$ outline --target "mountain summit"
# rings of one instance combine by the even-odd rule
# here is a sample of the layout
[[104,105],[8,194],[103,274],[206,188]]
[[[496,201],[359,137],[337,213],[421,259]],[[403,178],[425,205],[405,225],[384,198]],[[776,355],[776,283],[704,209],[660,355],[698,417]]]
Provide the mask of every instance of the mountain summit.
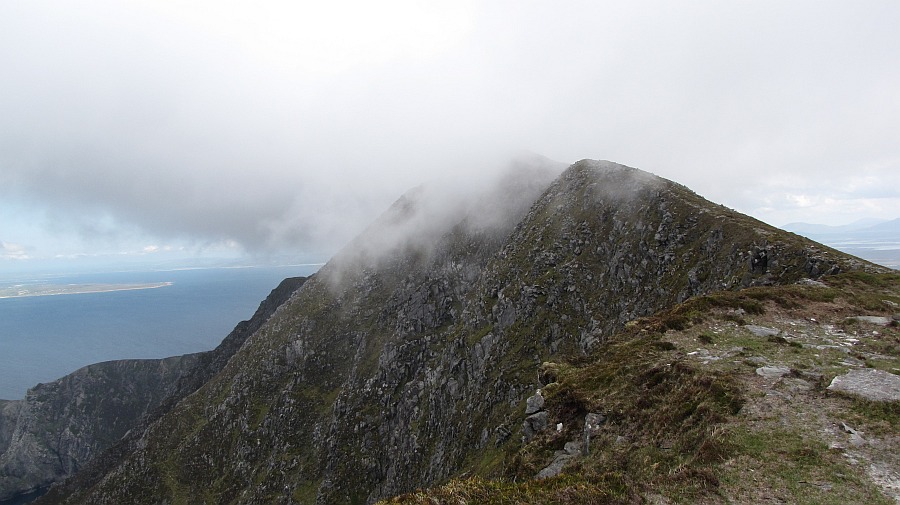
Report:
[[[585,360],[604,353],[611,339],[636,321],[701,295],[756,286],[782,285],[848,271],[880,272],[886,270],[707,201],[683,186],[642,171],[611,162],[583,160],[558,173],[553,166],[515,173],[489,190],[458,205],[431,197],[428,189],[411,191],[276,309],[220,369],[193,392],[132,434],[127,448],[106,452],[70,481],[51,490],[40,503],[369,503],[463,475],[502,476],[519,448],[550,427],[537,389],[557,379],[548,362]],[[665,381],[667,372],[661,368],[654,380]]]

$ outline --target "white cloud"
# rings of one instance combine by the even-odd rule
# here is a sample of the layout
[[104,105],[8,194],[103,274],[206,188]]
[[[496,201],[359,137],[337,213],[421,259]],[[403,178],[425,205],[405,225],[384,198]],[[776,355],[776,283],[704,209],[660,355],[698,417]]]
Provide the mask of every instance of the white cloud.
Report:
[[774,223],[900,216],[900,148],[895,137],[900,128],[900,46],[900,3],[890,1],[838,2],[662,2],[318,2],[159,2],[125,3],[91,0],[70,5],[39,1],[0,3],[0,218],[9,202],[18,202],[21,223],[0,231],[12,242],[33,244],[49,256],[53,241],[71,243],[60,252],[138,250],[147,243],[263,252],[277,249],[327,257],[408,188],[448,173],[462,182],[500,162],[508,151],[523,148],[568,163],[584,158],[610,159],[681,182],[709,198]]
[[19,244],[4,242],[0,241],[0,259],[7,259],[20,260],[29,259],[29,255],[26,247]]

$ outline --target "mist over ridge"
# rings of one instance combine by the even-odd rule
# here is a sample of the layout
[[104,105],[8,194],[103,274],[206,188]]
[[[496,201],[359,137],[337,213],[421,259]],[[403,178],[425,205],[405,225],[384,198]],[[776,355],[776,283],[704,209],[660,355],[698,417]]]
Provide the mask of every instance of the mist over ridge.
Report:
[[724,204],[773,224],[822,218],[835,223],[867,217],[894,219],[900,212],[896,138],[899,42],[894,35],[900,12],[893,2],[873,0],[860,5],[767,2],[735,5],[704,2],[680,10],[655,0],[647,4],[470,2],[392,3],[376,6],[352,0],[317,5],[270,1],[252,5],[199,3],[183,4],[84,2],[75,7],[40,0],[0,5],[0,60],[5,64],[0,125],[0,268],[16,268],[30,259],[85,255],[160,255],[170,248],[185,256],[299,254],[309,262],[326,260],[406,189],[447,174],[464,181],[507,164],[508,153],[525,148],[563,162],[602,157],[649,169]]

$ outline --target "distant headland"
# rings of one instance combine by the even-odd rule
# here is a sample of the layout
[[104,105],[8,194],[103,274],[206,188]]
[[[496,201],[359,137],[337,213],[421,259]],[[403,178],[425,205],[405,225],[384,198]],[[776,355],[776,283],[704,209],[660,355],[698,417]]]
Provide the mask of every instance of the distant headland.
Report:
[[136,283],[114,284],[102,283],[80,284],[18,284],[6,286],[0,286],[0,299],[7,298],[14,298],[59,295],[68,295],[149,289],[171,286],[173,282],[156,282],[154,283]]

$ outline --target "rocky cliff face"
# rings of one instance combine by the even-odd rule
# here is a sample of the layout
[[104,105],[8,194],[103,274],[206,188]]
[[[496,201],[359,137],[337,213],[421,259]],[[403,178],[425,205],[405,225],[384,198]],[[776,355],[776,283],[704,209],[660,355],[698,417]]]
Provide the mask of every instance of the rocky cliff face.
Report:
[[160,360],[126,360],[90,365],[52,383],[40,384],[29,390],[25,399],[8,403],[2,411],[3,438],[5,442],[0,460],[0,488],[4,491],[2,498],[6,500],[15,494],[34,491],[76,471],[95,454],[109,446],[123,436],[136,420],[157,406],[170,393],[175,382],[196,364],[196,356],[190,355]]
[[175,403],[195,390],[218,371],[244,342],[305,279],[298,278],[284,280],[260,306],[253,318],[240,323],[214,351],[162,359],[112,361],[87,366],[54,382],[38,385],[30,389],[23,400],[4,402],[0,406],[0,503],[18,496],[40,493],[49,485],[78,471],[97,455],[117,442],[132,429],[166,411]]
[[[105,456],[104,471],[80,477],[46,495],[40,503],[364,503],[442,481],[463,471],[486,475],[501,468],[504,451],[522,444],[525,400],[534,394],[542,361],[602,351],[605,339],[634,318],[656,312],[696,294],[760,284],[784,283],[845,270],[878,268],[711,203],[683,187],[641,171],[608,162],[581,161],[550,182],[546,171],[534,170],[531,177],[510,179],[469,206],[430,208],[427,192],[410,193],[283,304],[215,375],[143,429],[129,450]],[[421,219],[435,211],[442,219]]]

